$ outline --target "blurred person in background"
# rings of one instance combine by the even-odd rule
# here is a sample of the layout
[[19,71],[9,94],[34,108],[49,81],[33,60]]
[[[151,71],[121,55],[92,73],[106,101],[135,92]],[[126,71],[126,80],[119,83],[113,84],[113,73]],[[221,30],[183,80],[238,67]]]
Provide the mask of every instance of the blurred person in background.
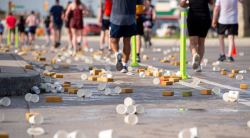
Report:
[[241,2],[243,1],[241,0],[216,0],[213,17],[212,27],[216,28],[217,26],[217,30],[219,35],[220,55],[219,59],[217,60],[222,62],[226,60],[225,47],[224,39],[225,35],[225,32],[228,31],[228,33],[229,47],[227,57],[228,55],[228,61],[230,62],[234,62],[233,53],[234,48],[236,51],[235,44],[235,36],[239,35],[238,34],[238,1]]
[[190,42],[190,47],[192,55],[192,67],[195,71],[196,72],[202,72],[201,63],[202,60],[205,52],[205,41],[209,28],[210,30],[211,24],[211,19],[209,7],[209,3],[211,5],[215,4],[213,0],[188,0],[181,0],[180,5],[182,7],[187,7],[189,6],[187,21],[188,30]]
[[98,19],[100,26],[101,24],[102,31],[101,29],[100,40],[100,46],[99,48],[101,52],[102,50],[103,52],[104,48],[108,47],[109,51],[112,51],[110,45],[109,33],[110,23],[110,18],[112,7],[112,0],[99,0],[99,6],[100,4],[99,10],[99,14]]
[[73,17],[73,14],[71,10],[68,15],[67,17],[66,14],[66,13],[69,7],[72,2],[73,1],[68,1],[67,5],[64,11],[64,16],[65,26],[67,30],[69,42],[68,49],[72,49],[73,47],[72,39],[73,37],[72,31],[70,27],[70,22]]
[[144,41],[147,48],[148,43],[151,48],[152,45],[151,39],[152,37],[152,29],[156,20],[156,13],[155,8],[152,4],[152,1],[150,0],[145,0],[145,13],[144,11],[145,19],[143,24],[144,28]]
[[[139,64],[141,61],[140,55],[142,43],[142,39],[141,41],[142,36],[144,36],[144,28],[143,24],[144,20],[144,11],[137,10],[136,17],[136,39],[137,57],[136,59]],[[143,2],[142,3],[143,5]]]
[[77,55],[76,54],[80,49],[81,43],[82,45],[83,33],[83,26],[84,28],[83,19],[84,15],[88,14],[87,13],[87,9],[85,5],[79,0],[74,0],[74,2],[69,5],[69,7],[66,12],[66,16],[67,18],[71,11],[73,16],[71,20],[70,21],[70,27],[72,31],[73,36],[72,40],[73,48],[73,56]]
[[26,37],[25,33],[25,29],[26,21],[23,15],[22,14],[19,18],[17,25],[18,26],[19,38],[20,42],[20,46],[23,46],[25,43],[25,35]]
[[35,40],[35,36],[37,27],[39,23],[39,21],[37,17],[36,16],[34,11],[31,11],[30,15],[27,17],[26,22],[27,25],[29,29],[28,35],[29,33],[29,45],[31,46]]
[[8,16],[6,18],[6,23],[8,31],[10,34],[10,38],[12,45],[14,43],[15,39],[15,29],[17,20],[15,16],[14,16],[12,12],[9,12]]
[[51,21],[50,16],[46,16],[45,21],[44,19],[44,24],[46,32],[46,45],[49,46],[51,42]]
[[50,10],[51,21],[53,24],[53,36],[54,44],[54,48],[56,48],[60,47],[61,43],[61,32],[63,24],[64,9],[60,4],[60,0],[55,0],[55,5],[52,6]]
[[0,20],[0,48],[3,44],[3,36],[4,30],[4,26],[1,19]]

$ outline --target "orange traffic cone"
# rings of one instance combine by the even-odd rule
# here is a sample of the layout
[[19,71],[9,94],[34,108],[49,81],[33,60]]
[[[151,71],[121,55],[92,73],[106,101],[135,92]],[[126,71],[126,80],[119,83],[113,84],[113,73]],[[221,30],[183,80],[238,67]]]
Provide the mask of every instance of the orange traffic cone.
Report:
[[232,52],[232,56],[235,57],[236,57],[237,53],[237,51],[236,46],[233,46]]

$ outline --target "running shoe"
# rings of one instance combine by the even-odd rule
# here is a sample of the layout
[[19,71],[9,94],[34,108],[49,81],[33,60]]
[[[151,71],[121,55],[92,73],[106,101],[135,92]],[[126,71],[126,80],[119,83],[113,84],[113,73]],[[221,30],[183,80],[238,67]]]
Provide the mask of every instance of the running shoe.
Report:
[[125,66],[124,65],[121,71],[121,73],[128,73],[128,68]]
[[195,71],[196,72],[202,72],[202,69],[200,65]]
[[233,57],[231,56],[229,57],[228,58],[229,63],[230,62],[234,62],[235,61]]
[[116,67],[117,71],[121,71],[123,69],[122,58],[122,54],[120,53],[118,53],[116,59]]
[[197,54],[196,53],[193,57],[192,63],[192,67],[195,71],[199,66],[200,56]]
[[219,56],[218,61],[221,61],[222,62],[226,60],[226,56],[224,55],[220,55],[220,58]]

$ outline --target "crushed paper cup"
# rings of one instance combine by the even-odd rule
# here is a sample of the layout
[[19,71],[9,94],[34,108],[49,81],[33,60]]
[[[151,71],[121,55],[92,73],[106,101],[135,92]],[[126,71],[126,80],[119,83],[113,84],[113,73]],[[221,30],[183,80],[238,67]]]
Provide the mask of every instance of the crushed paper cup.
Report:
[[229,97],[231,102],[235,102],[239,100],[239,91],[229,91],[228,97]]
[[104,94],[107,95],[111,95],[112,94],[112,90],[109,88],[107,88],[104,90]]
[[135,103],[135,101],[130,97],[128,97],[124,99],[124,105],[128,106],[136,104]]
[[219,96],[222,96],[221,91],[221,89],[217,87],[214,87],[212,90],[213,93]]
[[123,115],[127,113],[127,106],[126,106],[123,104],[118,104],[116,107],[116,112],[119,114]]
[[106,89],[107,85],[107,83],[102,83],[98,85],[98,90],[100,91],[104,91]]
[[28,128],[27,131],[28,134],[34,136],[39,136],[44,134],[45,132],[45,130],[43,128],[39,127],[31,127],[33,128]]
[[137,115],[133,114],[128,114],[130,115],[125,116],[124,121],[125,123],[130,125],[134,125],[138,124],[139,119],[138,119]]
[[245,77],[241,74],[237,74],[235,78],[237,79],[235,80],[243,80],[244,78]]
[[54,138],[68,138],[68,132],[67,132],[63,130],[58,130],[60,131],[57,131],[53,137]]

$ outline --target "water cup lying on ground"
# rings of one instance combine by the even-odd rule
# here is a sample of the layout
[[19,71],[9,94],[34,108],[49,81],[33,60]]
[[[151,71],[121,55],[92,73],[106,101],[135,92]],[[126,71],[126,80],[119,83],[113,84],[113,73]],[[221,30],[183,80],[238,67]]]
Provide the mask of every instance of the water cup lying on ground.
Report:
[[28,128],[27,131],[28,134],[34,136],[39,136],[44,134],[45,132],[43,128],[39,127],[31,127],[33,128]]
[[126,124],[134,125],[138,124],[139,119],[138,119],[137,115],[133,114],[128,114],[130,115],[125,116],[124,121]]
[[113,130],[111,129],[107,130],[104,130],[99,132],[98,138],[114,138],[113,134]]
[[130,114],[135,114],[136,112],[136,106],[132,105],[128,105],[130,106],[127,106],[127,113]]
[[25,93],[25,101],[30,102],[31,100],[32,94],[31,93],[27,93],[26,95]]
[[116,112],[119,114],[123,115],[127,113],[127,106],[123,104],[120,104],[116,106]]
[[39,96],[40,95],[34,94],[33,93],[30,99],[30,101],[34,103],[38,103],[40,99]]
[[68,137],[68,132],[62,130],[58,130],[60,131],[57,131],[55,135],[54,134],[53,138],[68,138],[67,135]]
[[130,97],[128,97],[124,99],[124,105],[128,106],[136,104],[135,103],[135,101]]
[[40,90],[37,86],[33,86],[31,89],[31,91],[35,93],[36,94],[40,94]]
[[7,107],[11,105],[11,99],[7,97],[2,97],[4,98],[0,99],[0,105]]
[[34,115],[29,118],[29,123],[32,124],[38,124],[38,125],[43,123],[44,122],[44,118],[43,117],[41,114],[36,114],[38,115]]
[[87,137],[83,134],[85,133],[80,132],[82,131],[77,130],[75,131],[74,131],[68,134],[67,137],[68,138],[85,138]]

